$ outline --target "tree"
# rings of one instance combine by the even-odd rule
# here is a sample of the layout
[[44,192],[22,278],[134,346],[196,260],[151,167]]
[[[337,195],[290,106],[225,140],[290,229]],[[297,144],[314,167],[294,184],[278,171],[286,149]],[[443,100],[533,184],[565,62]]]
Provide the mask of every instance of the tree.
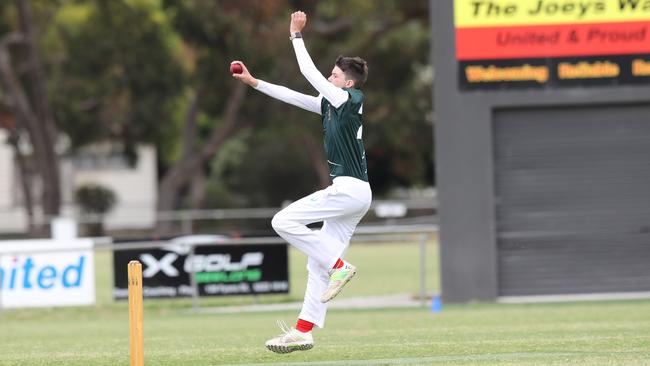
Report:
[[[186,70],[184,70],[183,51],[179,38],[172,28],[167,15],[156,1],[98,0],[92,1],[69,3],[62,8],[56,31],[62,40],[65,59],[57,65],[57,91],[55,101],[62,125],[70,138],[72,150],[91,143],[106,141],[121,145],[127,158],[134,164],[137,143],[154,143],[163,159],[175,149],[178,132],[178,109],[182,109],[186,92]],[[164,183],[160,190],[166,190]]]
[[[364,108],[364,140],[369,166],[370,183],[377,198],[396,187],[419,185],[431,185],[433,181],[433,125],[431,107],[432,66],[429,61],[428,1],[380,1],[348,0],[321,2],[297,1],[274,21],[279,24],[273,32],[269,31],[266,37],[267,42],[281,41],[266,50],[273,61],[270,67],[260,70],[256,67],[251,69],[255,76],[274,83],[285,85],[299,91],[314,94],[314,90],[302,77],[297,67],[293,50],[284,36],[287,32],[289,13],[295,9],[304,9],[308,14],[308,24],[303,33],[309,51],[316,65],[324,75],[328,75],[338,54],[363,56],[370,65],[369,79],[364,90],[366,101]],[[252,92],[245,104],[244,110],[254,109],[259,113],[249,144],[254,147],[243,152],[240,167],[233,166],[220,178],[225,182],[230,193],[248,197],[248,205],[278,205],[284,200],[295,199],[330,182],[328,177],[319,172],[324,162],[322,143],[322,130],[318,117]],[[256,62],[259,53],[243,60]],[[315,144],[304,142],[306,137],[310,137]],[[311,167],[314,175],[308,174]]]
[[431,88],[433,80],[433,72],[430,60],[430,36],[428,20],[428,4],[427,0],[369,2],[361,0],[312,3],[314,23],[323,25],[313,27],[321,43],[315,45],[314,58],[318,60],[333,60],[339,53],[360,55],[369,62],[369,78],[365,88],[366,100],[364,107],[364,140],[367,155],[369,176],[374,193],[378,196],[386,193],[393,187],[417,185],[429,185],[433,183],[433,130]]
[[54,65],[54,102],[61,127],[70,138],[72,149],[96,142],[110,141],[122,145],[125,155],[134,163],[136,145],[140,143],[154,143],[160,151],[165,151],[177,133],[175,121],[177,107],[183,94],[184,78],[179,40],[171,28],[166,15],[155,1],[97,0],[66,3],[59,11],[56,26],[56,35],[61,41],[59,61]]
[[[194,64],[190,78],[191,102],[186,116],[180,157],[173,162],[162,178],[159,191],[158,208],[161,212],[177,208],[187,187],[192,186],[193,198],[190,203],[193,208],[201,205],[207,187],[202,183],[210,162],[222,147],[225,141],[246,125],[250,119],[243,117],[240,111],[247,89],[244,85],[234,82],[227,70],[230,60],[247,53],[263,50],[264,21],[274,17],[280,8],[278,1],[257,2],[245,1],[236,6],[226,2],[198,1],[165,1],[165,8],[174,15],[174,24],[194,58]],[[205,121],[204,128],[196,127],[200,120]]]
[[[0,41],[0,81],[5,93],[3,93],[3,104],[8,105],[16,121],[16,128],[20,131],[26,131],[33,150],[33,159],[41,182],[42,190],[41,204],[46,217],[52,217],[58,215],[61,203],[60,196],[60,185],[58,157],[55,150],[55,145],[58,132],[47,93],[46,78],[43,64],[37,44],[37,36],[33,28],[34,23],[29,2],[22,0],[15,0],[17,28],[3,35]],[[22,173],[24,195],[27,199],[28,213],[34,211],[31,207],[31,184],[25,180],[29,178]],[[24,79],[14,64],[20,64],[20,70],[24,72]],[[16,139],[20,133],[14,130],[13,135]],[[16,149],[19,159],[23,157],[20,152]]]
[[[9,132],[7,141],[12,147],[15,154],[20,182],[21,189],[23,194],[23,199],[27,215],[28,231],[31,232],[35,230],[34,206],[34,202],[32,190],[32,174],[28,166],[27,158],[20,148],[20,144],[21,134],[17,127],[16,121],[12,114],[4,112],[0,112],[0,128],[4,128]],[[10,110],[9,106],[0,102],[1,110]],[[5,99],[0,97],[0,100]]]
[[103,219],[106,213],[110,212],[117,202],[117,198],[114,192],[108,188],[97,184],[87,184],[78,188],[75,192],[75,201],[79,206],[82,213],[98,218],[98,222],[89,225],[90,229],[89,235],[94,236],[100,236],[104,234],[103,225]]
[[[133,159],[136,144],[153,143],[158,148],[160,181],[159,210],[203,207],[207,201],[212,207],[277,205],[287,199],[294,199],[330,183],[322,145],[322,129],[317,116],[276,101],[234,82],[227,68],[232,59],[244,60],[255,76],[305,93],[316,93],[300,74],[287,33],[289,14],[296,9],[306,10],[310,20],[304,34],[311,55],[322,73],[328,75],[338,54],[363,56],[370,64],[370,77],[365,89],[364,134],[371,184],[377,197],[394,187],[432,184],[433,178],[431,87],[433,71],[429,61],[428,1],[395,1],[335,0],[324,2],[301,0],[236,1],[220,0],[86,0],[57,2],[34,0],[35,16],[30,23],[39,29],[42,70],[46,71],[50,105],[34,102],[43,94],[34,87],[42,84],[45,73],[30,75],[21,61],[28,60],[26,33],[21,31],[18,7],[0,4],[0,20],[0,32],[4,40],[5,70],[3,80],[0,104],[16,118],[17,137],[27,135],[29,121],[37,120],[49,110],[60,132],[69,138],[71,151],[90,143],[107,141],[123,146],[124,153]],[[33,133],[29,141],[47,138]],[[34,167],[41,176],[44,167]]]

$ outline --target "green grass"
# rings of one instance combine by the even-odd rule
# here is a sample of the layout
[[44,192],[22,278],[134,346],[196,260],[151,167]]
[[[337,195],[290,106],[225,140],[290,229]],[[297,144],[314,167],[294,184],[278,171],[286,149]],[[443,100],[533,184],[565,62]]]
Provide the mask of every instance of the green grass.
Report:
[[[427,308],[363,310],[330,310],[326,329],[315,331],[316,346],[312,351],[280,355],[273,354],[263,347],[264,340],[279,333],[274,321],[279,318],[290,324],[295,321],[296,311],[228,314],[193,313],[187,309],[188,301],[145,301],[145,360],[147,365],[172,365],[176,366],[237,364],[322,365],[529,365],[650,365],[650,300],[556,304],[512,305],[487,304],[445,305],[442,313],[431,313]],[[128,365],[128,315],[126,302],[113,303],[105,293],[110,282],[109,257],[100,253],[97,257],[98,305],[94,307],[75,308],[7,310],[0,313],[0,365]],[[342,295],[347,296],[402,292],[417,292],[417,244],[387,244],[383,245],[353,245],[348,256],[363,270]],[[303,289],[296,278],[304,274],[304,259],[291,252],[292,294],[278,298],[287,301],[300,297]],[[251,298],[231,299],[203,299],[202,304],[251,302]],[[432,288],[438,285],[434,276],[430,282]],[[262,296],[261,301],[271,301]]]
[[[212,314],[192,313],[178,309],[147,309],[145,315],[145,351],[147,365],[215,365],[228,364],[318,362],[338,364],[379,365],[406,363],[415,364],[450,365],[648,365],[650,358],[650,301],[629,301],[552,305],[484,305],[446,306],[442,313],[431,313],[425,309],[330,311],[326,328],[315,332],[316,347],[308,352],[279,355],[267,351],[263,346],[265,340],[276,333],[275,318],[292,322],[296,314],[292,312],[237,314]],[[0,337],[0,365],[128,365],[128,319],[126,305],[96,310],[66,309],[34,313],[5,314]]]

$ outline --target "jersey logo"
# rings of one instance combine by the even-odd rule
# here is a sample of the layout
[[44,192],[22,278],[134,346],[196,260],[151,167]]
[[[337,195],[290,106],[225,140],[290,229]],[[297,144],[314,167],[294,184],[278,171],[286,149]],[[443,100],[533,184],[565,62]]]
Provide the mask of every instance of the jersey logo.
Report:
[[327,160],[328,163],[336,166],[341,166],[343,165],[339,164],[333,162],[329,160]]
[[356,138],[359,140],[363,139],[362,138],[362,130],[363,126],[360,126],[357,132],[357,134]]

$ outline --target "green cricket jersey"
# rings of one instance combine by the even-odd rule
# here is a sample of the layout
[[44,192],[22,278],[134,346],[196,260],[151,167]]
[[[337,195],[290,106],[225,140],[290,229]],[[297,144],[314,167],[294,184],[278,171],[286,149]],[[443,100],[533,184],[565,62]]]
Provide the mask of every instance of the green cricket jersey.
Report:
[[364,95],[360,90],[352,88],[343,88],[349,95],[349,99],[338,108],[333,107],[326,98],[322,98],[321,107],[322,120],[324,132],[324,143],[331,179],[340,176],[350,176],[368,182],[367,169],[364,146],[362,140],[362,110]]

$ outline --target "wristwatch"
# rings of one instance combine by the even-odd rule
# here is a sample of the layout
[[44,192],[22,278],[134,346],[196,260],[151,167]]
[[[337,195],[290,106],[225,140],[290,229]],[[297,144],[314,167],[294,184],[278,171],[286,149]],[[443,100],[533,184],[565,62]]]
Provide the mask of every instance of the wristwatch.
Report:
[[292,42],[292,40],[298,38],[302,38],[302,36],[301,32],[293,32],[294,33],[291,33],[289,38]]

